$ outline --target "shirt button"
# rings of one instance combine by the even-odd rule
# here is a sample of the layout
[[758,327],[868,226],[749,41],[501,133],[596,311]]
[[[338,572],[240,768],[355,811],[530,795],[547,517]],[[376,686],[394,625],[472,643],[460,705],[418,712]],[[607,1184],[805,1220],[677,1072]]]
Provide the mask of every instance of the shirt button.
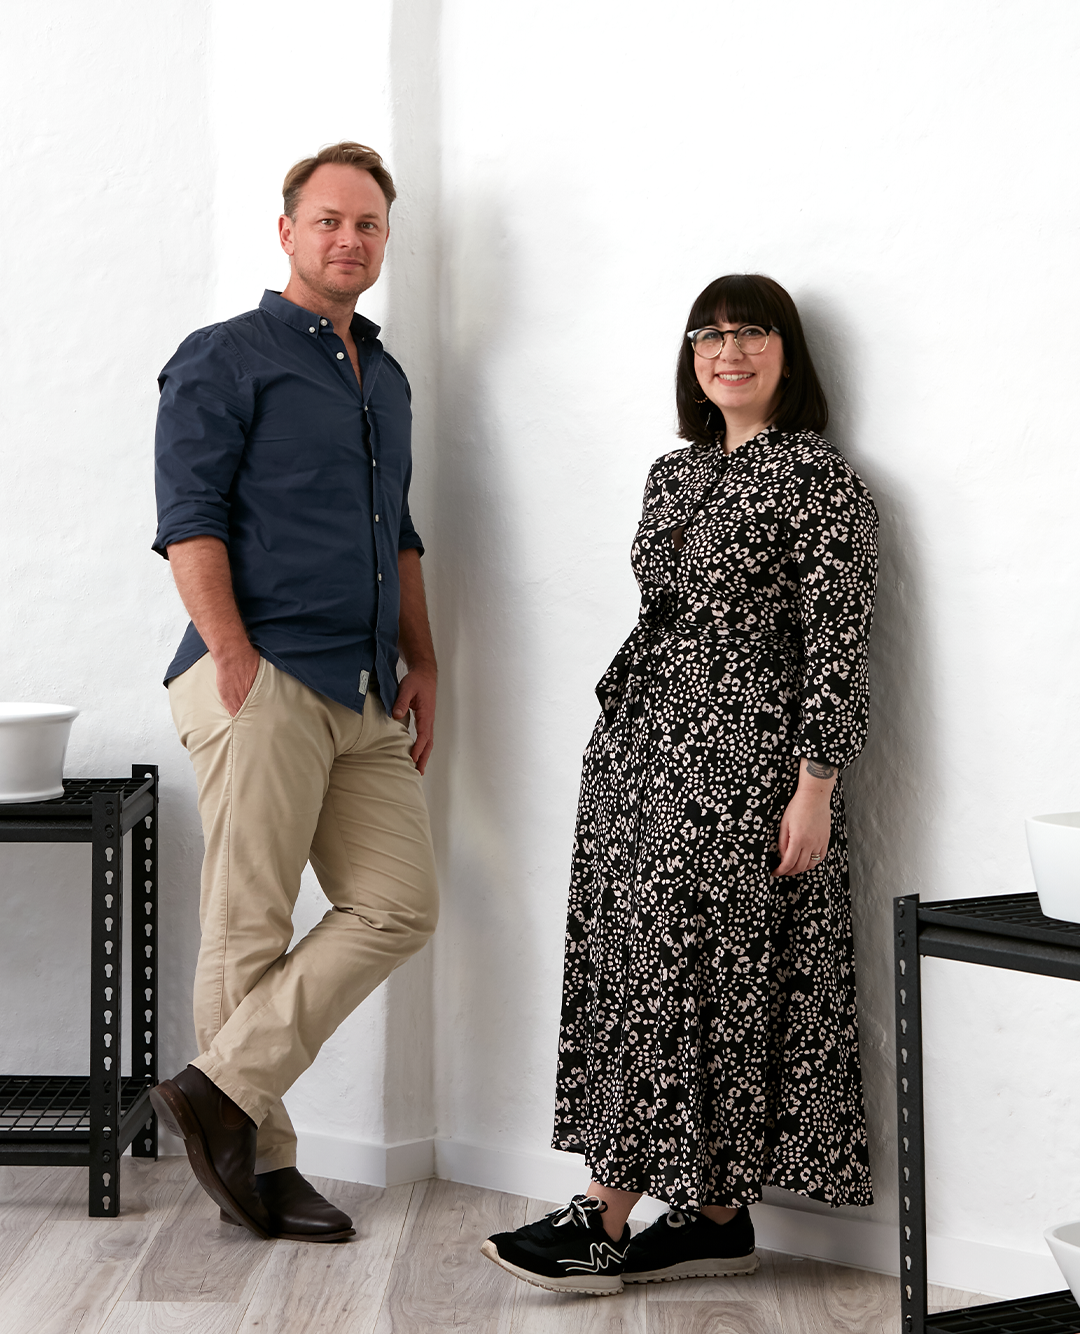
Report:
[[379,515],[375,513],[374,520],[376,523],[379,522]]
[[342,352],[338,352],[336,355],[338,360],[344,359],[345,354]]
[[326,326],[328,322],[325,318],[320,319],[320,323],[322,326]]
[[317,331],[316,330],[315,326],[310,326],[309,329],[309,333],[314,333]]
[[383,581],[382,580],[382,575],[380,572],[377,576],[379,582]]

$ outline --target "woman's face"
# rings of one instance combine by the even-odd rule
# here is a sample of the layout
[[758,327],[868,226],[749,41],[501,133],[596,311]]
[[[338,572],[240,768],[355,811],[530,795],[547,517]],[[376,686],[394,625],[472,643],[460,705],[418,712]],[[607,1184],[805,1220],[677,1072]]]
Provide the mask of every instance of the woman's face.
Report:
[[729,334],[719,355],[712,360],[694,353],[694,369],[700,387],[709,400],[717,406],[726,417],[741,423],[768,424],[776,413],[785,363],[783,344],[779,333],[771,332],[765,350],[750,356],[739,349],[731,335],[743,325],[724,321],[709,326]]

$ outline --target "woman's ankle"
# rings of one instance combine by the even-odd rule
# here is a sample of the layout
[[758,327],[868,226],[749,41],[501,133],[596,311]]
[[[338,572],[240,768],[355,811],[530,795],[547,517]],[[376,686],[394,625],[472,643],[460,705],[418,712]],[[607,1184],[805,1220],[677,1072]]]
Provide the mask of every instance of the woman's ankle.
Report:
[[737,1208],[715,1206],[700,1207],[699,1212],[711,1221],[722,1226],[733,1220],[738,1212]]
[[601,1220],[608,1235],[615,1241],[619,1241],[623,1234],[629,1214],[640,1198],[641,1194],[609,1188],[594,1181],[588,1186],[587,1195],[602,1200],[606,1207],[601,1216]]

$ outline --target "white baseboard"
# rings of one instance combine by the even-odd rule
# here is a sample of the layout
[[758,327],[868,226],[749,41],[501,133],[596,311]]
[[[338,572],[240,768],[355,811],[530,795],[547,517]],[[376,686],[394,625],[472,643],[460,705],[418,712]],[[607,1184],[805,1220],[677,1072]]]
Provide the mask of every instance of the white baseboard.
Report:
[[[530,1152],[488,1148],[456,1139],[440,1138],[381,1146],[300,1131],[297,1162],[301,1170],[316,1175],[377,1185],[396,1185],[431,1176],[544,1201],[564,1201],[585,1188],[589,1176],[580,1157],[551,1150]],[[899,1271],[898,1231],[889,1225],[762,1203],[752,1209],[758,1244],[764,1249],[847,1265],[896,1276]],[[928,1269],[931,1284],[1005,1298],[1059,1290],[1066,1285],[1051,1256],[954,1238],[928,1237]],[[652,1200],[642,1200],[631,1217],[648,1222],[660,1215],[666,1206]]]
[[958,1289],[1009,1298],[1059,1291],[1067,1286],[1064,1277],[1049,1252],[1042,1254],[999,1247],[985,1243],[930,1235],[928,1239],[928,1270],[931,1282]]
[[381,1145],[298,1130],[297,1166],[304,1174],[386,1187],[425,1179],[435,1175],[435,1141],[428,1139]]
[[[825,1215],[771,1204],[760,1204],[752,1207],[757,1242],[763,1249],[824,1260],[891,1275],[899,1274],[899,1243],[897,1229],[878,1222]],[[1003,1248],[986,1243],[932,1235],[927,1237],[927,1267],[930,1284],[1003,1298],[1010,1298],[1060,1290],[1065,1282],[1051,1255]]]

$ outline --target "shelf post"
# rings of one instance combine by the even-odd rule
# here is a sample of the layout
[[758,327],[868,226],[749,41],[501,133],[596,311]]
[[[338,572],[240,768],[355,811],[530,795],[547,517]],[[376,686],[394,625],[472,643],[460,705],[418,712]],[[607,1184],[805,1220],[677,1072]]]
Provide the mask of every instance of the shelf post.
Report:
[[89,1139],[89,1214],[93,1217],[116,1217],[119,1212],[119,1141],[121,1098],[121,1040],[123,883],[122,794],[117,791],[94,792],[92,799],[91,970],[90,1020]]
[[894,899],[896,1058],[897,1083],[900,1246],[901,1324],[902,1334],[925,1334],[927,1315],[927,1275],[921,1009],[921,973],[918,934],[918,895],[907,895]]
[[[156,765],[132,765],[132,779],[152,778],[153,807],[151,813],[132,828],[132,970],[131,1056],[133,1076],[143,1079],[148,1089],[157,1083],[158,1011],[157,945],[158,925],[158,870],[159,848],[158,825],[158,769]],[[158,1155],[157,1116],[149,1109],[147,1120],[136,1133],[131,1145],[131,1156],[156,1159]]]

